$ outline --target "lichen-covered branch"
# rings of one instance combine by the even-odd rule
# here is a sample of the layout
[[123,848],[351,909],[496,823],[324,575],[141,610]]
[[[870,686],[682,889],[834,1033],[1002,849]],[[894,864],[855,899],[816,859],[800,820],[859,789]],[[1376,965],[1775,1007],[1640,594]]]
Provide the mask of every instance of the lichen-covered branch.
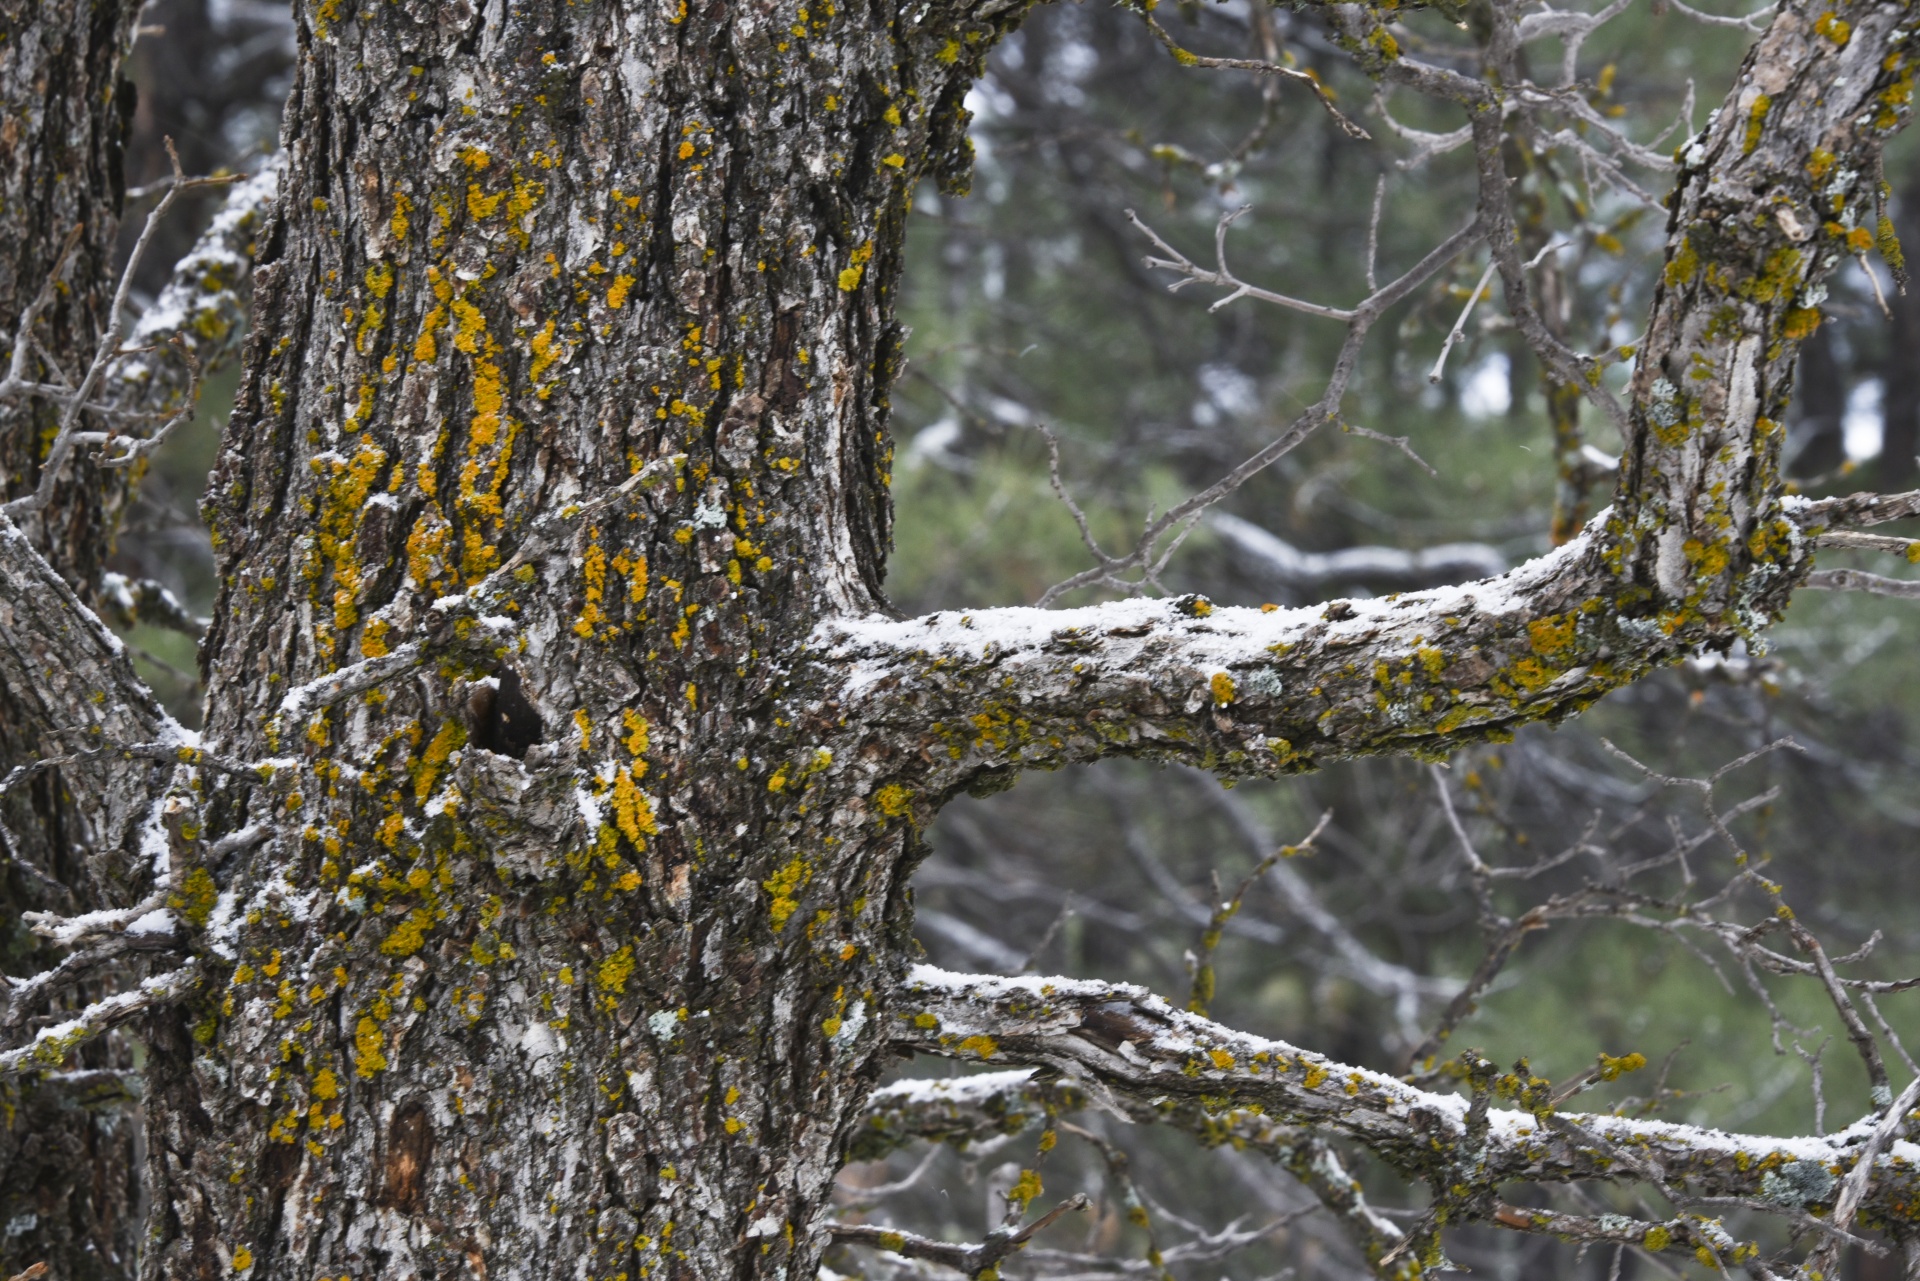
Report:
[[964,1152],[977,1145],[1044,1127],[1051,1116],[1087,1109],[1095,1096],[1132,1123],[1163,1125],[1186,1131],[1208,1147],[1230,1146],[1259,1153],[1287,1169],[1335,1216],[1369,1262],[1378,1262],[1403,1238],[1400,1230],[1373,1208],[1331,1144],[1311,1131],[1280,1123],[1242,1107],[1223,1112],[1191,1100],[1151,1099],[1136,1093],[1093,1094],[1070,1081],[1025,1068],[935,1080],[909,1079],[883,1087],[871,1096],[865,1121],[848,1151],[852,1160],[875,1160],[913,1142],[943,1143]]
[[0,1079],[25,1072],[55,1068],[61,1065],[77,1046],[158,1007],[185,1000],[199,987],[200,963],[191,958],[179,968],[160,976],[144,980],[135,988],[91,1003],[72,1017],[50,1027],[41,1029],[31,1042],[18,1048],[0,1051]]
[[[1404,752],[1436,758],[1473,739],[1503,738],[1522,724],[1565,718],[1610,691],[1702,647],[1723,648],[1768,626],[1812,564],[1809,543],[1782,503],[1777,456],[1797,345],[1818,326],[1827,275],[1847,260],[1847,235],[1874,214],[1873,167],[1883,141],[1907,119],[1914,22],[1905,5],[1859,5],[1843,40],[1815,29],[1820,6],[1803,2],[1782,8],[1709,128],[1686,146],[1672,209],[1666,264],[1631,384],[1630,438],[1613,504],[1561,549],[1497,577],[1434,591],[1299,610],[1228,609],[1198,598],[1128,601],[1073,610],[993,609],[900,621],[878,617],[826,619],[814,632],[814,653],[842,684],[841,705],[891,741],[914,741],[902,782],[938,796],[1030,768],[1123,753],[1185,760],[1228,775],[1280,774],[1363,753]],[[1502,224],[1483,192],[1481,220],[1497,238]],[[1510,305],[1524,296],[1524,281],[1508,280]]]
[[[1423,1181],[1455,1181],[1471,1166],[1478,1196],[1507,1183],[1639,1180],[1691,1208],[1729,1197],[1786,1212],[1829,1206],[1848,1172],[1876,1132],[1876,1116],[1833,1134],[1790,1138],[1733,1134],[1665,1121],[1555,1112],[1542,1082],[1510,1076],[1493,1081],[1492,1091],[1527,1108],[1490,1107],[1476,1126],[1468,1097],[1420,1089],[1393,1077],[1229,1028],[1178,1009],[1138,987],[1054,978],[1009,979],[959,975],[922,966],[911,972],[895,997],[889,1032],[898,1047],[970,1061],[1042,1068],[1065,1087],[1132,1117],[1155,1112],[1205,1121],[1223,1141],[1246,1127],[1288,1127],[1359,1145],[1404,1176]],[[1895,1140],[1880,1150],[1862,1190],[1860,1221],[1873,1226],[1898,1218],[1920,1187],[1920,1146]],[[1463,1162],[1464,1146],[1476,1132],[1482,1144]],[[1648,1242],[1651,1249],[1679,1239],[1671,1233]]]

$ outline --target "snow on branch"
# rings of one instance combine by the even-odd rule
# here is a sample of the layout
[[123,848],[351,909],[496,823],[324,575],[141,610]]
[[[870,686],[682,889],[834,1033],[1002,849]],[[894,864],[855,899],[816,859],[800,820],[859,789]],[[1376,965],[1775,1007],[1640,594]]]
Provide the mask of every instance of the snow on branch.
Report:
[[[1813,1216],[1843,1198],[1875,1219],[1894,1214],[1920,1190],[1920,1145],[1893,1137],[1906,1112],[1885,1108],[1834,1134],[1793,1137],[1738,1134],[1662,1120],[1558,1111],[1544,1081],[1501,1072],[1469,1050],[1462,1058],[1470,1094],[1443,1093],[1195,1016],[1136,986],[1060,978],[965,976],[919,965],[910,972],[892,1000],[888,1034],[897,1048],[992,1065],[1039,1068],[1055,1101],[1082,1094],[1092,1104],[1134,1119],[1165,1118],[1213,1143],[1232,1142],[1282,1155],[1309,1135],[1358,1145],[1403,1176],[1446,1188],[1456,1223],[1476,1217],[1510,1228],[1635,1243],[1656,1251],[1670,1245],[1705,1246],[1728,1263],[1744,1260],[1750,1247],[1731,1237],[1713,1211],[1739,1207],[1776,1213],[1811,1231],[1838,1231]],[[876,1096],[875,1133],[970,1136],[1022,1114],[1018,1081],[1004,1073],[950,1086],[905,1081]],[[1677,1208],[1671,1219],[1642,1222],[1609,1218],[1609,1235],[1594,1236],[1569,1216],[1508,1206],[1492,1195],[1502,1184],[1623,1180],[1648,1183]],[[1522,1107],[1492,1106],[1495,1098],[1516,1100]]]
[[97,1000],[69,1018],[53,1026],[40,1029],[31,1042],[19,1047],[0,1051],[0,1079],[24,1072],[57,1068],[79,1046],[149,1010],[185,999],[197,989],[200,979],[199,960],[190,958],[176,970],[145,980],[131,990]]
[[[813,650],[840,707],[889,743],[912,742],[902,778],[937,796],[1010,778],[1017,770],[1126,754],[1187,761],[1224,775],[1274,775],[1353,755],[1393,752],[1440,759],[1465,742],[1503,738],[1524,723],[1559,720],[1666,663],[1755,637],[1778,617],[1812,565],[1811,513],[1783,500],[1778,458],[1797,345],[1817,326],[1827,277],[1849,259],[1845,231],[1874,213],[1872,181],[1882,144],[1906,119],[1897,81],[1915,34],[1896,5],[1864,8],[1843,45],[1814,33],[1818,5],[1790,4],[1755,48],[1727,104],[1684,150],[1662,280],[1624,406],[1600,381],[1605,359],[1577,355],[1545,328],[1516,243],[1497,86],[1403,56],[1361,61],[1390,80],[1470,109],[1480,179],[1474,221],[1402,280],[1422,279],[1475,239],[1487,242],[1515,325],[1547,367],[1614,416],[1628,436],[1613,504],[1562,548],[1503,574],[1432,591],[1293,610],[1222,608],[1198,596],[1128,600],[1061,611],[1008,607],[901,620],[879,617],[827,619],[814,631]],[[1133,552],[1109,554],[1087,540],[1098,565],[1048,592],[1106,584],[1145,591],[1170,553],[1154,551],[1321,422],[1334,420],[1367,312],[1397,281],[1358,306],[1323,401],[1228,476],[1154,520]],[[1865,522],[1910,506],[1897,497],[1821,507],[1827,523]],[[1388,46],[1379,15],[1347,5],[1341,18],[1358,47]],[[1662,371],[1687,370],[1683,389]]]
[[1138,599],[1072,609],[1001,608],[897,620],[877,616],[824,621],[812,638],[816,662],[838,672],[841,705],[882,734],[918,736],[924,785],[942,790],[968,785],[981,774],[1128,754],[1182,760],[1228,775],[1271,775],[1302,771],[1338,757],[1389,751],[1442,754],[1467,737],[1496,737],[1525,722],[1562,716],[1680,651],[1655,624],[1603,609],[1610,578],[1599,553],[1609,515],[1603,512],[1580,537],[1501,576],[1424,592],[1293,609],[1220,607],[1201,597]]
[[[164,141],[175,172],[165,194],[149,215],[118,282],[98,344],[77,385],[61,377],[53,384],[29,379],[25,366],[31,352],[45,352],[32,331],[59,284],[82,230],[77,225],[38,295],[23,314],[12,342],[12,357],[4,378],[0,378],[0,399],[35,396],[51,399],[63,406],[57,432],[48,446],[36,489],[0,507],[9,516],[37,513],[47,505],[64,466],[77,447],[84,445],[119,446],[120,453],[107,456],[102,465],[126,466],[153,450],[174,430],[193,416],[202,374],[200,358],[182,333],[150,334],[154,341],[147,346],[122,347],[122,333],[133,281],[158,228],[180,193],[235,181],[235,177],[189,178],[184,174],[170,138]],[[116,404],[104,386],[110,369],[127,359],[162,347],[171,346],[186,367],[185,388],[166,409],[155,411],[144,406],[130,411]],[[130,417],[163,420],[147,437],[134,437],[118,430],[80,431],[80,422],[90,412],[113,423]]]

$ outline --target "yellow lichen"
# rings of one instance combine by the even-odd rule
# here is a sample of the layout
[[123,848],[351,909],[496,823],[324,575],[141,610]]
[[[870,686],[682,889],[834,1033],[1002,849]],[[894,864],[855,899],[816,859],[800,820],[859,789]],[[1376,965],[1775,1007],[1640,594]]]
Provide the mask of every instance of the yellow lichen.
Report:
[[797,895],[801,886],[811,879],[811,869],[804,858],[797,856],[761,884],[771,897],[769,910],[775,932],[780,932],[798,908]]
[[635,961],[632,946],[624,946],[601,962],[594,973],[594,983],[603,991],[614,994],[624,993],[626,985],[635,967]]
[[875,805],[885,815],[890,818],[901,818],[911,815],[913,794],[910,789],[898,784],[888,784],[875,791]]
[[960,1048],[983,1059],[990,1059],[997,1051],[997,1041],[991,1036],[977,1034],[963,1039],[960,1043]]
[[356,1074],[362,1078],[371,1078],[388,1066],[388,1061],[384,1054],[384,1037],[379,1026],[371,1017],[363,1016],[358,1021],[354,1038]]

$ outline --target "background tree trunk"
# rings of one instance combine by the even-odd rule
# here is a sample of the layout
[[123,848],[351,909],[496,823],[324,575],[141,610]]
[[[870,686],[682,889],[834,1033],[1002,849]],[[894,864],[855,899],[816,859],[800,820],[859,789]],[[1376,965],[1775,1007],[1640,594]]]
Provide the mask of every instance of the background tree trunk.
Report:
[[[139,5],[125,0],[5,0],[0,5],[0,338],[8,361],[19,318],[53,272],[71,231],[80,229],[64,284],[35,331],[45,351],[70,368],[84,363],[97,341],[112,291],[112,257],[122,196],[122,145],[133,94],[119,74]],[[117,1071],[94,1071],[0,1082],[0,1270],[6,1276],[44,1259],[58,1276],[85,1279],[126,1275],[139,1244],[138,1119],[126,1106],[125,1085]],[[50,950],[29,934],[19,918],[27,910],[82,911],[111,900],[114,886],[101,884],[82,847],[91,837],[71,801],[72,778],[51,772],[0,799],[0,920],[7,922],[0,958],[15,975],[49,963]],[[95,586],[126,491],[126,475],[81,465],[58,486],[49,508],[23,523],[38,549],[87,597]],[[59,417],[59,408],[42,400],[0,404],[0,501],[18,497],[37,485],[39,461]],[[0,774],[43,752],[42,734],[71,725],[50,723],[40,699],[0,681]],[[83,1050],[79,1061],[89,1069],[129,1068],[125,1053],[99,1044]],[[36,355],[26,363],[29,375],[45,378],[46,364]]]
[[[1883,385],[1883,444],[1876,481],[1888,489],[1898,489],[1910,485],[1920,465],[1915,456],[1920,453],[1920,290],[1910,285],[1905,293],[1895,292],[1888,300],[1893,313]],[[1910,179],[1895,198],[1891,212],[1899,242],[1906,247],[1920,246],[1920,179]]]
[[[358,18],[329,1],[304,8],[280,216],[262,236],[248,367],[209,495],[224,591],[206,648],[209,750],[282,760],[269,779],[229,774],[213,797],[213,836],[270,823],[273,835],[223,864],[190,837],[181,908],[226,966],[202,1007],[156,1020],[153,1076],[154,1276],[508,1273],[725,1277],[811,1275],[823,1244],[808,1237],[885,1046],[870,1004],[907,952],[904,870],[917,854],[916,813],[905,794],[854,797],[877,763],[852,758],[837,709],[812,697],[794,664],[818,615],[876,608],[888,530],[886,398],[902,336],[891,318],[909,193],[925,172],[960,181],[969,167],[962,97],[1004,18],[876,5],[754,12],[688,5],[379,6]],[[372,688],[328,675],[358,662],[417,674]],[[452,648],[419,667],[426,638]]]

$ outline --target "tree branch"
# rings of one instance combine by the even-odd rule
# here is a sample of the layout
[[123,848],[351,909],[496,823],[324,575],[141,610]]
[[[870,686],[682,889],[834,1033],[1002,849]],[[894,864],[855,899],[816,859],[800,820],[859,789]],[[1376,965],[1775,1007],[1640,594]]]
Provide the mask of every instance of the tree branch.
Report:
[[[0,515],[0,682],[27,738],[62,739],[88,750],[111,744],[164,744],[176,752],[196,748],[196,738],[170,718],[135,672],[124,647],[6,517]],[[116,850],[127,844],[135,827],[146,819],[158,786],[144,769],[130,769],[112,755],[47,751],[47,755],[71,755],[69,789],[87,830],[86,839],[97,850]]]
[[[1665,268],[1633,380],[1628,436],[1614,503],[1563,548],[1497,577],[1430,592],[1272,612],[1217,608],[1205,599],[1135,600],[1062,611],[1010,608],[898,621],[875,616],[827,620],[814,632],[814,652],[845,710],[885,742],[915,745],[899,775],[935,796],[1007,780],[1016,770],[1128,754],[1187,761],[1226,775],[1283,775],[1346,756],[1397,751],[1438,759],[1468,741],[1503,738],[1525,723],[1563,719],[1617,688],[1702,648],[1727,648],[1775,620],[1812,564],[1807,539],[1780,501],[1779,448],[1796,347],[1817,321],[1824,279],[1847,258],[1844,239],[1823,230],[1868,216],[1875,158],[1907,110],[1894,85],[1914,37],[1893,5],[1863,11],[1844,47],[1814,33],[1809,0],[1787,7],[1750,54],[1737,87],[1708,130],[1690,144],[1673,208]],[[1493,245],[1512,309],[1526,329],[1525,267],[1514,254],[1495,137],[1477,139],[1484,171],[1477,227]],[[1486,85],[1403,59],[1385,64],[1433,91],[1485,106]],[[1188,520],[1232,487],[1226,480],[1176,508]],[[1123,560],[1112,558],[1062,587],[1111,581]],[[1585,384],[1587,368],[1558,348],[1558,375]]]
[[[1096,1104],[1129,1116],[1188,1117],[1188,1126],[1239,1142],[1248,1128],[1283,1127],[1359,1144],[1407,1178],[1458,1180],[1470,1128],[1467,1098],[1419,1089],[1398,1079],[1201,1019],[1135,986],[1054,978],[1009,979],[959,975],[922,966],[911,971],[891,1004],[890,1036],[898,1048],[977,1062],[1038,1067]],[[1504,1183],[1602,1181],[1637,1176],[1690,1205],[1702,1198],[1737,1198],[1778,1209],[1788,1209],[1777,1170],[1807,1162],[1850,1171],[1880,1125],[1876,1115],[1835,1134],[1789,1138],[1724,1133],[1679,1123],[1612,1116],[1555,1113],[1544,1104],[1533,1112],[1490,1107],[1484,1123],[1484,1149],[1471,1164],[1488,1194]],[[1857,1202],[1867,1213],[1890,1213],[1920,1190],[1920,1148],[1883,1138]],[[1840,1185],[1829,1178],[1826,1192],[1810,1199],[1792,1193],[1793,1207],[1830,1204]]]
[[179,968],[164,975],[142,981],[137,988],[93,1002],[70,1019],[39,1031],[32,1043],[0,1052],[0,1079],[19,1073],[58,1067],[75,1048],[153,1008],[177,1002],[196,991],[200,977],[198,959],[189,959]]

